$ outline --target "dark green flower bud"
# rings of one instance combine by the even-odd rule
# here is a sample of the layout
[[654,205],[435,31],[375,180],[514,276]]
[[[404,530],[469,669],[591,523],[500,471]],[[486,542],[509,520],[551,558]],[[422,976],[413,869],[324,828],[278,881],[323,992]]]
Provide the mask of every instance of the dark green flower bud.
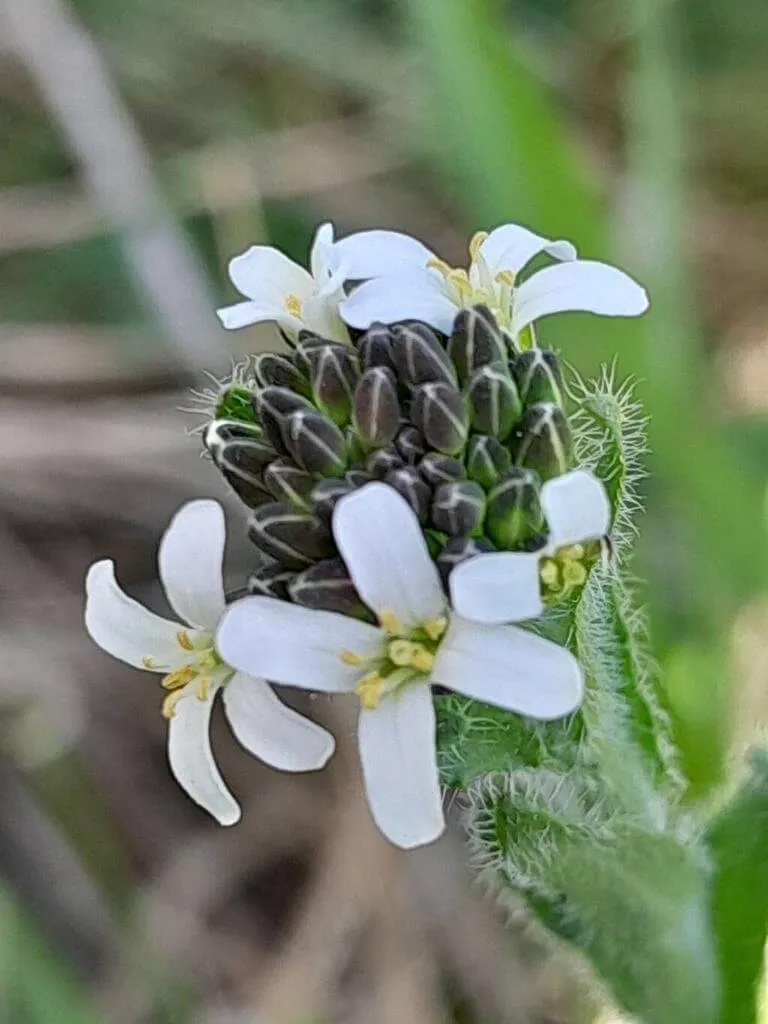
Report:
[[289,593],[292,601],[305,607],[336,612],[356,618],[371,618],[370,613],[360,598],[343,562],[340,558],[332,558],[320,562],[298,574],[290,584]]
[[484,537],[452,537],[447,541],[435,560],[445,587],[447,588],[450,574],[455,567],[468,559],[477,555],[490,552],[495,550],[493,544]]
[[252,514],[249,521],[249,537],[256,546],[274,558],[284,567],[290,569],[301,569],[312,563],[335,554],[334,544],[328,527],[312,513],[301,510],[286,502],[273,502],[257,508]]
[[415,394],[410,413],[411,422],[420,430],[430,447],[445,454],[455,455],[462,450],[466,442],[469,427],[467,411],[463,397],[456,388],[448,384],[439,382],[423,384]]
[[493,365],[486,365],[475,371],[468,386],[467,395],[472,426],[478,432],[504,440],[510,433],[522,414],[522,406],[515,383],[502,364],[498,363]]
[[310,383],[307,375],[296,364],[293,358],[282,354],[266,352],[254,357],[254,373],[259,384],[264,388],[271,386],[284,387],[307,398],[311,397]]
[[272,597],[282,600],[289,600],[289,586],[296,576],[295,572],[286,569],[275,562],[257,569],[247,580],[247,589],[250,594]]
[[264,484],[276,500],[287,500],[305,508],[309,505],[309,498],[317,482],[312,475],[290,463],[277,459],[264,470],[263,476]]
[[505,363],[507,358],[507,349],[504,337],[495,319],[487,306],[478,305],[464,310],[457,315],[447,346],[448,353],[456,369],[461,386],[465,385],[479,368],[498,362]]
[[343,479],[326,479],[316,484],[311,496],[312,510],[316,517],[327,525],[331,524],[334,507],[340,499],[353,492],[354,487]]
[[361,338],[358,344],[358,351],[363,369],[368,370],[375,367],[385,367],[395,373],[396,367],[392,351],[393,335],[390,328],[380,323],[374,323]]
[[551,403],[537,403],[527,409],[516,435],[517,441],[515,456],[515,463],[519,466],[533,470],[545,481],[567,472],[570,466],[571,446],[570,428],[566,416],[560,407]]
[[398,324],[393,329],[394,338],[392,346],[392,352],[400,381],[410,389],[414,389],[424,383],[438,381],[453,385],[457,382],[456,373],[446,350],[435,334],[423,324],[408,325]]
[[266,487],[263,478],[263,472],[276,455],[274,450],[266,441],[255,439],[251,440],[234,440],[213,444],[209,449],[214,463],[241,500],[250,508],[254,508],[270,500],[272,496]]
[[306,357],[309,365],[313,396],[317,407],[339,426],[345,426],[350,420],[354,393],[359,373],[359,369],[356,355],[350,347],[332,344],[311,348]]
[[400,454],[394,446],[390,446],[373,452],[367,461],[366,466],[367,471],[376,479],[384,479],[389,472],[396,469],[402,468],[405,464]]
[[486,490],[490,490],[511,466],[511,456],[508,450],[497,438],[484,435],[475,435],[470,439],[467,456],[467,474],[469,478],[476,481]]
[[432,499],[432,490],[424,480],[414,466],[407,466],[393,470],[385,477],[385,483],[394,488],[409,504],[418,517],[420,523],[424,524],[427,520]]
[[209,451],[226,442],[233,440],[256,440],[263,439],[263,431],[257,423],[225,419],[217,419],[207,425],[203,438],[204,447]]
[[318,412],[301,410],[294,413],[288,417],[285,428],[286,442],[290,456],[299,466],[310,473],[325,476],[339,476],[345,471],[347,464],[347,450],[344,435],[335,423]]
[[400,430],[396,437],[394,446],[404,461],[409,465],[417,464],[425,453],[427,448],[424,436],[414,425],[405,425]]
[[488,495],[485,525],[485,532],[494,544],[501,550],[523,550],[529,541],[540,533],[544,525],[544,519],[539,500],[538,480],[535,473],[524,469],[512,468]]
[[214,418],[238,421],[249,423],[255,423],[257,419],[256,412],[254,408],[254,392],[241,384],[231,384],[222,388],[218,394],[214,410]]
[[354,422],[357,433],[363,444],[370,448],[380,448],[389,444],[397,433],[401,419],[396,380],[393,372],[384,366],[368,368],[359,379],[354,395]]
[[269,441],[280,455],[289,456],[290,452],[285,431],[288,417],[293,413],[300,410],[314,412],[314,406],[306,399],[283,387],[270,386],[262,390],[255,400],[260,422]]
[[553,351],[534,348],[522,352],[516,356],[512,364],[513,372],[521,399],[525,407],[542,402],[552,403],[564,407],[562,375],[557,357]]
[[428,452],[421,460],[418,466],[419,470],[425,481],[434,488],[443,483],[448,483],[464,479],[466,475],[464,465],[461,460],[451,456],[441,454],[437,452]]
[[486,496],[481,486],[473,481],[467,480],[441,484],[435,493],[431,511],[431,521],[437,529],[453,537],[467,536],[480,530],[485,516]]

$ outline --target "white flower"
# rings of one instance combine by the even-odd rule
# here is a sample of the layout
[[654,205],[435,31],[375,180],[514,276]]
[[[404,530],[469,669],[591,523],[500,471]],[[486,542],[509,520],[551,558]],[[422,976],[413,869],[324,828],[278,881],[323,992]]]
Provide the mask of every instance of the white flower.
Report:
[[281,703],[266,682],[235,671],[222,660],[214,645],[214,631],[226,607],[221,568],[225,541],[224,513],[216,501],[200,500],[185,504],[174,516],[159,546],[159,574],[170,605],[184,622],[174,622],[158,616],[127,596],[116,583],[113,562],[106,560],[95,563],[87,573],[85,623],[91,638],[111,655],[135,667],[163,674],[162,686],[167,690],[162,712],[169,718],[168,753],[171,770],[183,789],[224,826],[238,822],[241,810],[225,785],[213,760],[209,737],[209,723],[216,694],[222,690],[225,711],[235,736],[245,749],[273,767],[291,772],[322,768],[334,750],[334,739],[323,729]]
[[[414,318],[428,323],[443,333],[450,333],[455,316],[463,308],[480,303],[488,305],[500,323],[516,338],[524,328],[545,315],[567,311],[585,311],[608,316],[632,316],[642,314],[649,304],[645,291],[625,273],[600,261],[578,260],[575,247],[568,241],[547,239],[515,224],[504,224],[489,233],[477,232],[470,244],[470,270],[452,268],[418,241],[398,232],[375,230],[353,234],[335,243],[335,258],[344,265],[349,280],[365,280],[341,305],[343,319],[354,328],[367,328],[376,320],[388,323]],[[517,275],[541,251],[562,262],[539,270],[518,286]]]
[[549,529],[548,545],[537,552],[496,552],[478,555],[460,564],[452,573],[449,581],[452,603],[457,612],[471,620],[488,625],[535,618],[543,612],[542,584],[552,591],[566,592],[571,587],[581,585],[586,579],[586,570],[582,562],[585,555],[584,544],[602,538],[610,528],[611,510],[609,499],[601,482],[585,470],[576,470],[545,482],[541,492],[541,504]]
[[343,281],[349,275],[335,258],[332,224],[326,223],[318,228],[311,248],[310,261],[311,273],[291,260],[282,252],[272,247],[260,245],[252,247],[230,261],[228,270],[231,281],[240,292],[247,297],[247,301],[217,310],[224,328],[236,329],[264,321],[275,321],[290,337],[295,338],[300,330],[307,329],[326,339],[349,343],[348,332],[339,315],[339,304],[344,299]]
[[373,482],[340,501],[334,512],[333,531],[341,556],[362,599],[377,615],[379,627],[331,612],[313,610],[267,597],[246,597],[228,607],[217,632],[217,645],[223,657],[240,670],[266,676],[280,683],[328,692],[356,692],[361,700],[358,735],[365,786],[372,814],[382,832],[394,843],[406,849],[433,841],[444,828],[436,755],[435,714],[429,685],[435,683],[483,701],[542,720],[565,716],[579,705],[583,693],[580,665],[566,649],[514,626],[482,626],[451,613],[416,517],[404,499],[386,484]]

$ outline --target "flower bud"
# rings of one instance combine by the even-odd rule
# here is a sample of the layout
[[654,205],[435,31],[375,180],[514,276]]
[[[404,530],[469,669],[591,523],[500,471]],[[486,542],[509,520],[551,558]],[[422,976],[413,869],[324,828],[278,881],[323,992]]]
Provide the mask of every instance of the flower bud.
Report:
[[571,444],[570,428],[564,412],[558,406],[551,403],[537,403],[527,409],[517,432],[518,439],[515,458],[516,465],[533,470],[545,481],[566,472],[570,466]]
[[417,464],[426,452],[426,443],[422,434],[415,426],[408,424],[401,428],[395,440],[395,448],[406,463],[412,465]]
[[455,455],[462,450],[466,442],[469,425],[467,412],[463,398],[456,388],[448,384],[440,382],[423,384],[415,393],[410,415],[412,423],[420,430],[430,447],[445,454]]
[[405,465],[404,461],[397,450],[393,445],[388,447],[379,449],[371,454],[366,464],[367,471],[376,479],[383,480],[390,471],[401,468]]
[[208,424],[203,435],[203,445],[209,451],[226,442],[233,440],[256,440],[263,439],[263,429],[256,423],[237,420],[223,419],[217,419]]
[[447,589],[450,574],[456,566],[468,559],[477,555],[494,551],[495,549],[492,543],[484,537],[464,537],[450,537],[436,558],[436,564],[444,585]]
[[509,435],[522,413],[522,407],[515,383],[503,365],[499,363],[484,366],[475,371],[468,385],[467,396],[472,426],[478,432],[503,439]]
[[295,577],[295,571],[288,570],[276,563],[271,563],[260,568],[250,575],[247,582],[247,589],[250,594],[272,597],[282,600],[289,600],[289,585]]
[[399,469],[392,470],[385,478],[385,482],[403,496],[416,514],[420,523],[424,524],[428,517],[429,509],[432,498],[432,491],[414,466],[406,466]]
[[254,439],[252,440],[235,440],[214,443],[209,449],[214,463],[241,500],[250,508],[254,508],[270,500],[271,496],[264,483],[263,472],[276,455],[274,450],[266,441]]
[[286,502],[273,502],[257,508],[251,515],[248,528],[251,541],[260,549],[273,557],[284,567],[290,569],[301,569],[314,562],[334,555],[335,551],[329,528],[310,512],[305,512]]
[[307,398],[311,398],[311,390],[308,377],[296,364],[293,358],[283,354],[266,352],[254,357],[254,372],[257,380],[262,388],[273,386],[284,387]]
[[540,533],[544,525],[544,519],[539,500],[537,476],[526,469],[511,468],[488,495],[485,529],[486,534],[500,550],[520,550],[525,548],[526,544]]
[[277,459],[264,470],[263,477],[264,484],[275,499],[290,501],[304,508],[308,507],[308,500],[316,484],[315,480],[312,475],[281,459]]
[[254,408],[254,392],[244,385],[234,383],[221,388],[217,397],[214,412],[214,418],[252,423],[256,422],[256,412]]
[[557,357],[551,350],[533,348],[522,352],[515,357],[512,367],[522,402],[527,407],[540,402],[554,403],[560,407],[564,406],[562,375]]
[[467,457],[467,474],[469,478],[475,481],[486,490],[490,490],[511,466],[511,456],[508,450],[497,438],[484,435],[474,435],[469,442]]
[[443,483],[448,483],[460,480],[465,478],[465,470],[463,462],[456,458],[436,452],[428,452],[421,460],[418,467],[421,474],[427,483],[434,488]]
[[423,324],[414,324],[410,325],[398,324],[393,329],[394,338],[392,346],[392,352],[400,381],[410,389],[414,389],[427,382],[440,381],[454,386],[457,380],[455,370],[445,349],[432,330]]
[[318,482],[311,493],[311,508],[315,516],[327,525],[331,524],[333,509],[340,499],[353,492],[354,487],[344,480],[331,478]]
[[291,581],[288,589],[291,600],[295,603],[310,608],[336,612],[352,617],[361,618],[371,618],[370,613],[362,601],[348,573],[344,562],[339,558],[331,558],[322,561],[301,572]]
[[486,497],[482,487],[474,481],[467,480],[441,484],[435,493],[431,511],[431,521],[437,529],[453,537],[467,536],[481,529],[485,515]]
[[380,448],[389,444],[397,433],[401,419],[396,380],[393,372],[385,367],[379,366],[365,370],[358,382],[354,395],[354,423],[358,436],[367,447]]
[[460,311],[454,322],[453,330],[448,340],[447,351],[456,369],[459,381],[462,386],[468,382],[478,368],[498,362],[505,363],[507,359],[507,349],[503,335],[495,319],[487,306],[477,305]]
[[269,441],[280,455],[289,456],[290,452],[285,432],[287,418],[291,414],[299,410],[314,412],[314,406],[306,399],[283,387],[270,386],[262,390],[258,395],[255,400],[260,422]]
[[393,336],[391,329],[380,323],[374,323],[358,341],[358,351],[362,367],[366,370],[376,367],[386,368],[396,374],[396,366],[392,352]]
[[331,420],[317,412],[300,410],[292,414],[287,418],[285,430],[287,447],[291,458],[302,468],[310,473],[325,476],[340,476],[347,467],[347,451],[344,436],[336,424]]
[[310,349],[306,357],[309,365],[313,396],[317,407],[339,426],[344,426],[350,421],[354,391],[359,374],[357,359],[352,349],[348,346],[333,344],[327,344]]

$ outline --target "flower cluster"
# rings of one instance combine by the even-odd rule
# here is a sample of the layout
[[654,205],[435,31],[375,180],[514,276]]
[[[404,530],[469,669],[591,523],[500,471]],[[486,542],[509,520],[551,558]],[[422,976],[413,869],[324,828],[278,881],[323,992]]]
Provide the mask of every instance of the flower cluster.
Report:
[[[233,283],[249,300],[219,313],[228,328],[270,319],[278,324],[289,349],[261,354],[217,393],[203,437],[213,462],[249,510],[248,532],[255,549],[247,596],[227,603],[221,576],[225,520],[216,502],[191,502],[176,515],[160,546],[160,576],[182,625],[154,616],[118,590],[111,562],[98,562],[88,573],[86,624],[95,642],[120,659],[163,675],[171,768],[185,790],[224,824],[236,822],[240,810],[218,774],[209,746],[208,726],[213,699],[219,690],[235,736],[255,756],[280,769],[307,770],[322,767],[334,750],[331,736],[278,701],[267,681],[321,692],[357,694],[360,702],[359,743],[365,785],[374,819],[390,841],[407,848],[430,841],[443,829],[432,684],[534,719],[557,719],[577,709],[584,689],[581,669],[569,650],[519,626],[582,587],[610,527],[611,507],[601,482],[572,463],[568,418],[558,357],[536,344],[533,321],[566,308],[612,315],[638,315],[648,304],[643,290],[622,272],[604,264],[577,260],[574,247],[511,224],[474,236],[469,271],[452,269],[413,238],[388,231],[365,232],[334,242],[331,227],[323,225],[313,244],[310,274],[273,248],[254,247],[229,265]],[[541,252],[559,261],[518,282],[519,271]]]

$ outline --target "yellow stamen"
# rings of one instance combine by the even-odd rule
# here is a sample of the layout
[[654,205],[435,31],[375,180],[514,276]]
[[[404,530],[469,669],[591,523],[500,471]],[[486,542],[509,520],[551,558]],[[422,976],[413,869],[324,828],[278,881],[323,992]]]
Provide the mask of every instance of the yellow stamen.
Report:
[[453,268],[446,262],[436,257],[435,257],[428,260],[427,265],[428,268],[437,270],[441,275],[447,278]]
[[376,707],[381,696],[384,683],[382,678],[375,670],[368,673],[360,679],[355,688],[355,692],[359,696],[362,706],[367,709],[372,709]]
[[443,635],[447,629],[448,621],[446,616],[440,616],[423,623],[423,629],[429,639],[433,641],[439,640]]
[[561,548],[557,553],[560,558],[565,561],[580,561],[584,558],[585,552],[584,546],[581,544],[575,544]]
[[180,647],[187,651],[193,651],[194,649],[193,641],[186,630],[180,630],[175,636]]
[[509,270],[500,270],[495,276],[495,281],[500,284],[514,287],[515,281],[515,274]]
[[457,268],[450,271],[446,278],[449,284],[453,285],[459,295],[463,297],[468,297],[472,291],[472,287],[469,281],[468,276],[466,271],[462,269]]
[[392,634],[398,634],[402,632],[401,624],[393,612],[389,609],[382,609],[378,616],[379,623],[386,632]]
[[390,660],[398,667],[405,667],[412,664],[412,659],[418,646],[410,641],[402,639],[398,639],[389,643],[387,652]]
[[364,663],[364,659],[358,654],[348,649],[344,649],[339,652],[339,658],[342,662],[344,664],[351,667],[358,667]]
[[284,305],[288,313],[296,317],[301,317],[302,303],[298,296],[292,293],[290,293],[285,296]]
[[148,656],[144,656],[142,659],[142,663],[146,669],[151,670],[156,666],[152,658]]
[[548,587],[557,587],[559,583],[559,569],[557,563],[551,559],[544,559],[541,563],[539,569],[540,578],[543,584]]
[[421,645],[414,645],[415,649],[410,660],[410,665],[419,671],[425,673],[431,672],[434,666],[435,659],[433,654],[425,647]]
[[479,249],[482,244],[488,237],[488,231],[477,231],[472,237],[469,244],[469,251],[472,262],[477,259]]
[[164,698],[161,707],[161,712],[163,717],[170,720],[173,716],[176,704],[183,694],[183,690],[177,689],[167,694]]
[[574,561],[566,561],[563,565],[562,569],[564,582],[569,585],[574,586],[580,586],[586,581],[587,575],[586,569],[580,562]]
[[198,700],[205,702],[208,699],[210,691],[211,681],[210,677],[201,675],[202,676],[198,676],[197,683],[196,693]]
[[195,669],[190,666],[184,666],[164,676],[161,682],[162,687],[167,690],[176,690],[185,686],[195,678],[196,674]]

